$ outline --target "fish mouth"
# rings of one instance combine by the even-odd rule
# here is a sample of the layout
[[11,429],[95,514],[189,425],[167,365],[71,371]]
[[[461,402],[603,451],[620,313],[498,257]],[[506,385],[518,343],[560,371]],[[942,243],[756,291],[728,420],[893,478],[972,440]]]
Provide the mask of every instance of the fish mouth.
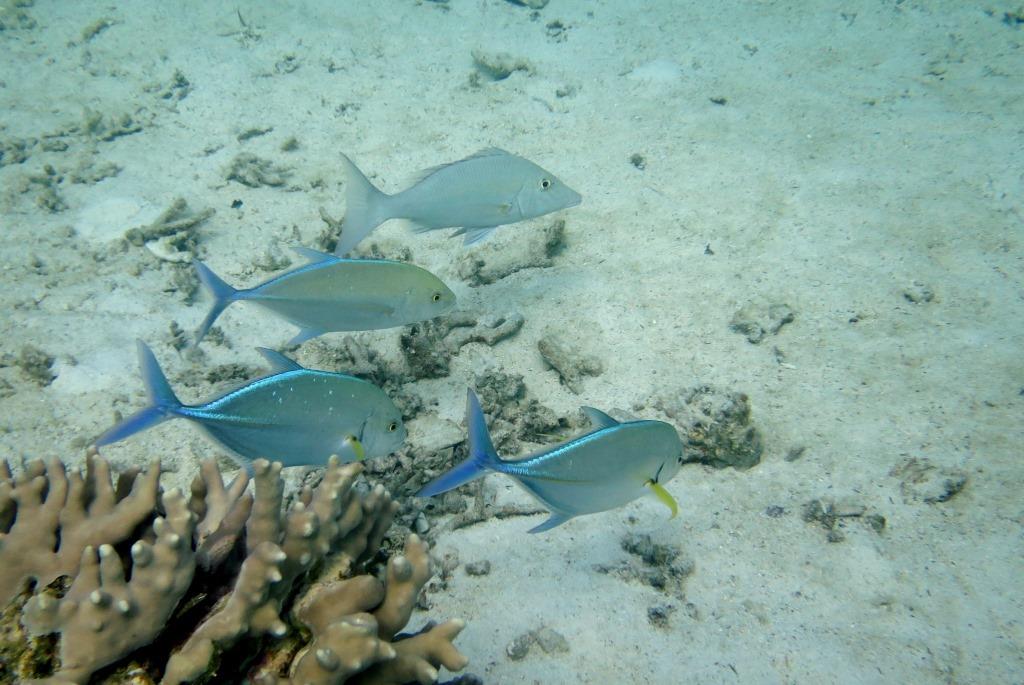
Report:
[[570,190],[571,194],[569,201],[566,205],[566,209],[580,205],[582,201],[582,197],[578,192]]

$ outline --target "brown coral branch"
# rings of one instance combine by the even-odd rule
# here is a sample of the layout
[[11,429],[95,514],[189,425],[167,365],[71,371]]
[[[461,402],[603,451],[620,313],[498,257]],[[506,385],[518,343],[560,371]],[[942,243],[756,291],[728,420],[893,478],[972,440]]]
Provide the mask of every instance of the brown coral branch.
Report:
[[417,635],[393,643],[396,658],[377,664],[350,681],[351,685],[396,685],[413,682],[428,685],[437,681],[439,668],[443,666],[450,671],[461,671],[469,662],[468,658],[461,654],[454,646],[453,641],[466,625],[462,620],[454,619],[439,625],[429,626]]
[[[21,615],[22,622],[33,634],[59,633],[57,658],[26,644],[25,653],[40,655],[0,671],[24,679],[55,670],[46,683],[84,683],[97,671],[135,651],[137,661],[120,667],[115,678],[129,672],[158,676],[168,644],[182,644],[166,663],[162,683],[174,685],[206,677],[249,678],[253,683],[336,684],[370,670],[373,683],[432,682],[441,666],[459,670],[467,661],[450,643],[463,624],[454,621],[390,644],[409,619],[421,589],[430,577],[429,547],[416,536],[409,536],[403,554],[390,559],[383,581],[362,572],[361,561],[374,557],[399,506],[379,484],[367,492],[353,487],[362,467],[330,459],[320,485],[301,491],[289,511],[283,511],[281,465],[259,460],[254,467],[254,495],[246,495],[244,475],[227,486],[213,461],[204,463],[188,501],[175,489],[162,498],[164,516],[157,511],[158,463],[142,475],[131,469],[114,483],[108,463],[90,452],[84,472],[66,473],[60,461],[28,463],[16,477],[8,465],[0,462],[0,573],[40,575],[35,565],[42,560],[52,574],[54,559],[83,544],[65,596],[53,586],[12,607],[0,620]],[[131,546],[130,569],[112,546],[133,534],[128,522],[156,517]],[[223,578],[233,567],[229,559],[244,526],[247,556],[230,591]],[[305,628],[291,631],[281,616],[299,586],[306,588],[290,615]],[[206,572],[192,585],[193,572],[204,555],[217,572]],[[171,621],[177,630],[192,630],[188,639],[160,634]],[[251,673],[228,671],[236,656],[252,667]],[[13,555],[24,552],[29,564]]]
[[251,514],[246,526],[246,539],[247,551],[250,555],[262,542],[271,542],[276,544],[280,541],[281,529],[281,508],[283,500],[284,484],[280,477],[282,465],[278,462],[272,463],[265,459],[259,459],[253,462],[254,500]]
[[[193,633],[182,647],[169,659],[161,685],[176,685],[194,680],[206,671],[216,652],[221,651],[233,645],[244,635],[248,633],[258,611],[265,611],[266,601],[271,585],[281,580],[280,565],[286,557],[278,546],[270,542],[262,542],[244,562],[233,590],[221,607],[213,612]],[[283,635],[287,628],[275,614],[277,635]]]
[[404,554],[394,556],[388,561],[385,581],[386,593],[383,601],[373,613],[378,623],[378,633],[382,639],[390,641],[408,622],[420,591],[432,575],[432,566],[429,551],[429,546],[416,535],[412,533],[406,540]]
[[213,458],[202,461],[200,472],[192,482],[189,506],[198,519],[196,530],[197,562],[202,568],[210,570],[220,566],[234,547],[244,530],[253,507],[253,496],[246,492],[250,477],[243,469],[227,487]]
[[104,544],[97,549],[88,544],[83,550],[78,572],[65,597],[58,599],[48,594],[36,595],[26,604],[23,622],[33,634],[60,633],[60,667],[53,677],[54,681],[86,682],[92,673],[151,641],[161,630],[190,584],[194,569],[194,561],[190,542],[193,533],[194,519],[180,491],[172,490],[162,498],[167,517],[155,519],[153,526],[156,537],[155,543],[136,542],[131,548],[132,566],[131,581],[126,581],[123,564],[112,546]]
[[396,652],[388,643],[378,638],[376,621],[368,614],[363,613],[347,616],[329,625],[323,630],[314,634],[312,642],[296,656],[289,679],[293,685],[330,685],[346,682],[349,677],[377,663],[395,658]]
[[10,504],[4,505],[6,519],[12,521],[0,537],[0,605],[5,604],[17,594],[25,580],[33,579],[43,586],[62,575],[75,575],[85,547],[120,543],[128,538],[139,524],[152,515],[157,501],[160,471],[159,462],[154,462],[141,478],[132,478],[131,493],[118,499],[125,486],[112,484],[109,466],[93,449],[87,455],[85,476],[77,472],[68,475],[62,463],[54,459],[44,465],[41,461],[30,463],[21,477],[11,479],[9,467],[4,471],[5,499],[15,503],[12,517]]

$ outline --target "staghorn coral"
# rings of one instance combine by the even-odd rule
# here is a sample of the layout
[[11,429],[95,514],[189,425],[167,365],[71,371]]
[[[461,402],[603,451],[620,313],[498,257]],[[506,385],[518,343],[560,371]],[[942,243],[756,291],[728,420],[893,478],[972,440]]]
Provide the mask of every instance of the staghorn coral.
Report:
[[[331,458],[318,485],[300,489],[286,509],[281,464],[258,460],[250,477],[242,472],[227,486],[213,460],[204,462],[187,498],[175,489],[159,496],[159,464],[123,474],[114,485],[108,463],[91,450],[84,474],[68,472],[58,460],[29,462],[16,477],[6,463],[0,463],[0,570],[10,581],[0,620],[0,682],[85,683],[231,683],[294,684],[434,682],[441,667],[460,671],[468,662],[452,644],[463,622],[430,623],[416,635],[400,635],[432,570],[428,545],[410,534],[402,552],[389,559],[380,579],[367,573],[367,562],[375,557],[399,506],[380,485],[368,488],[360,482],[362,467]],[[34,589],[17,592],[26,579],[37,579]]]

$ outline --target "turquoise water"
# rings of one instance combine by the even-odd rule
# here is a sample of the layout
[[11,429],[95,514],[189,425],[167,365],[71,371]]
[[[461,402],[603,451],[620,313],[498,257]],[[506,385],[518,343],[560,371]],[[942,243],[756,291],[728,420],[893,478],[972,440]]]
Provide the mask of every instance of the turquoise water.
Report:
[[[183,402],[205,401],[267,371],[254,347],[283,349],[307,367],[364,375],[397,399],[410,433],[404,451],[369,468],[403,505],[391,537],[417,527],[432,545],[441,579],[407,628],[460,616],[468,624],[455,643],[483,682],[996,683],[1022,680],[1021,559],[1022,258],[1021,17],[1018,6],[947,2],[772,3],[596,2],[553,0],[538,9],[499,0],[400,1],[380,3],[4,3],[0,13],[0,312],[0,456],[57,457],[78,466],[94,437],[147,402],[134,354],[136,338],[150,343]],[[210,306],[188,263],[198,257],[233,285],[252,286],[301,263],[289,245],[332,251],[346,210],[345,153],[383,192],[398,193],[428,168],[499,147],[546,168],[583,197],[581,205],[499,228],[484,242],[467,248],[446,229],[418,235],[399,219],[384,222],[360,247],[360,255],[411,261],[439,276],[458,297],[457,315],[426,327],[323,336],[288,349],[296,326],[246,303],[230,308],[197,352],[186,345]],[[675,519],[654,496],[529,536],[544,517],[510,480],[492,475],[460,498],[468,508],[485,502],[483,521],[454,530],[449,507],[413,499],[414,490],[460,455],[466,387],[480,390],[503,458],[524,456],[585,430],[581,404],[624,418],[666,419],[683,434],[693,459],[665,486],[680,508]],[[200,460],[215,455],[226,472],[235,468],[223,449],[183,422],[170,422],[103,450],[117,471],[161,457],[166,488],[188,486]],[[487,560],[487,575],[465,572]]]

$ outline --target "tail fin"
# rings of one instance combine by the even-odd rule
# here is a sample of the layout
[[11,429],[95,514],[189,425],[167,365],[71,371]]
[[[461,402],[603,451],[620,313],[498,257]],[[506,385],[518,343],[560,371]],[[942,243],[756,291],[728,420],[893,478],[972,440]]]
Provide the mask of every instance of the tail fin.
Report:
[[349,252],[378,225],[391,217],[387,210],[386,202],[389,196],[377,189],[348,157],[341,155],[347,176],[346,199],[347,206],[342,229],[335,252],[336,256],[344,256]]
[[201,341],[215,321],[225,308],[238,298],[239,291],[225,282],[204,264],[198,260],[194,260],[193,265],[202,284],[213,296],[214,302],[208,314],[197,331],[194,346],[198,346]]
[[417,497],[430,497],[450,490],[483,476],[490,470],[500,470],[502,462],[498,456],[489,435],[484,416],[477,397],[472,390],[468,390],[467,401],[467,419],[469,435],[469,457],[459,464],[427,485],[417,493]]
[[104,433],[95,442],[96,447],[110,444],[121,440],[173,417],[173,411],[182,406],[173,392],[154,355],[145,343],[140,340],[137,343],[140,366],[150,405],[129,417]]

